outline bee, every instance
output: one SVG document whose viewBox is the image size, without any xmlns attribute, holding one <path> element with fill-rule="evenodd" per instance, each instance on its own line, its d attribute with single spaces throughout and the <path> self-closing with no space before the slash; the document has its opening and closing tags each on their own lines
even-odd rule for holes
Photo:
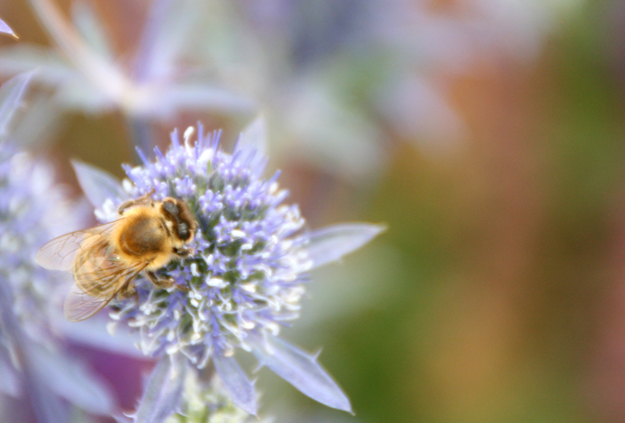
<svg viewBox="0 0 625 423">
<path fill-rule="evenodd" d="M 118 295 L 122 298 L 138 297 L 132 279 L 142 272 L 159 288 L 169 288 L 175 285 L 182 290 L 187 287 L 176 285 L 172 278 L 160 278 L 154 273 L 174 259 L 186 257 L 194 252 L 186 244 L 192 241 L 197 227 L 197 222 L 185 202 L 169 197 L 159 201 L 152 201 L 153 190 L 138 199 L 125 202 L 118 209 L 119 219 L 103 225 L 66 234 L 50 241 L 37 252 L 35 259 L 38 264 L 47 269 L 71 271 L 75 281 L 64 301 L 64 315 L 70 321 L 82 321 L 94 315 Z"/>
</svg>

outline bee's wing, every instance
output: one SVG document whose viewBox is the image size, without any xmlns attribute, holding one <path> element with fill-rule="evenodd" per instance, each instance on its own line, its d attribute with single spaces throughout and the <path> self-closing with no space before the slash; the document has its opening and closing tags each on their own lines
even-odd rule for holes
<svg viewBox="0 0 625 423">
<path fill-rule="evenodd" d="M 74 274 L 75 282 L 65 300 L 64 308 L 65 316 L 69 321 L 80 321 L 91 317 L 104 307 L 127 283 L 148 265 L 150 261 L 142 261 L 129 265 L 120 261 L 114 256 L 110 255 L 110 247 L 105 237 L 80 252 L 74 267 Z"/>
<path fill-rule="evenodd" d="M 120 219 L 112 222 L 99 226 L 83 230 L 72 232 L 58 237 L 50 241 L 40 248 L 35 257 L 36 262 L 43 267 L 52 270 L 71 270 L 77 252 L 85 242 L 92 243 L 102 238 L 107 238 Z"/>
<path fill-rule="evenodd" d="M 75 322 L 85 320 L 91 317 L 104 308 L 123 286 L 126 282 L 140 272 L 143 269 L 140 269 L 128 277 L 123 279 L 123 283 L 114 286 L 118 289 L 117 290 L 113 290 L 110 296 L 94 297 L 82 291 L 80 287 L 74 284 L 65 298 L 64 309 L 65 318 L 69 321 Z"/>
</svg>

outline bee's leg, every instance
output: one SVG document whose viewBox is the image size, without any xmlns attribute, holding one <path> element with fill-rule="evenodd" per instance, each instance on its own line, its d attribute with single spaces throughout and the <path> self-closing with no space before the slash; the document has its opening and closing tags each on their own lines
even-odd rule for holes
<svg viewBox="0 0 625 423">
<path fill-rule="evenodd" d="M 160 288 L 169 288 L 173 286 L 175 282 L 172 278 L 159 278 L 154 272 L 150 271 L 146 271 L 146 273 L 151 282 L 156 286 Z"/>
<path fill-rule="evenodd" d="M 182 258 L 184 258 L 194 254 L 195 252 L 196 251 L 192 248 L 188 247 L 183 247 L 179 248 L 174 248 L 173 251 L 176 255 Z"/>
<path fill-rule="evenodd" d="M 123 212 L 127 209 L 135 205 L 136 204 L 136 200 L 128 200 L 120 205 L 118 209 L 118 213 L 123 216 Z"/>
<path fill-rule="evenodd" d="M 188 287 L 184 285 L 176 283 L 174 279 L 170 277 L 166 278 L 159 278 L 154 272 L 150 271 L 146 271 L 147 276 L 154 285 L 160 288 L 166 289 L 175 286 L 179 289 L 183 291 L 188 291 Z"/>
<path fill-rule="evenodd" d="M 118 209 L 118 212 L 121 216 L 125 210 L 131 207 L 138 205 L 146 204 L 151 201 L 151 196 L 155 193 L 155 189 L 153 187 L 150 191 L 141 197 L 135 200 L 129 200 L 121 204 Z"/>
<path fill-rule="evenodd" d="M 119 291 L 118 296 L 123 299 L 134 297 L 134 298 L 137 303 L 139 299 L 137 291 L 136 291 L 134 283 L 130 282 L 129 282 Z"/>
</svg>

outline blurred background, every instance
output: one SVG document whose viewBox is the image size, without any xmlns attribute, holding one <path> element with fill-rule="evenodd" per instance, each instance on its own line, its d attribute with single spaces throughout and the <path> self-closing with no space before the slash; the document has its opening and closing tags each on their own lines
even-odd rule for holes
<svg viewBox="0 0 625 423">
<path fill-rule="evenodd" d="M 308 399 L 267 370 L 260 370 L 261 414 L 274 417 L 276 422 L 449 423 L 529 422 L 624 422 L 625 414 L 625 3 L 617 0 L 260 0 L 8 0 L 0 3 L 0 15 L 21 38 L 0 37 L 0 79 L 36 68 L 25 104 L 25 114 L 13 137 L 26 148 L 53 161 L 60 180 L 81 196 L 68 159 L 75 157 L 123 177 L 120 163 L 136 161 L 133 145 L 166 147 L 170 130 L 203 122 L 205 129 L 222 129 L 224 144 L 231 146 L 240 131 L 259 115 L 264 116 L 269 143 L 270 169 L 282 168 L 281 185 L 290 189 L 290 201 L 299 203 L 311 229 L 342 221 L 365 221 L 388 224 L 388 232 L 340 264 L 314 273 L 301 319 L 283 335 L 312 351 L 324 346 L 321 361 L 351 398 L 356 417 L 324 407 Z M 74 353 L 85 358 L 115 387 L 120 407 L 131 410 L 141 392 L 141 375 L 151 364 L 72 343 Z"/>
</svg>

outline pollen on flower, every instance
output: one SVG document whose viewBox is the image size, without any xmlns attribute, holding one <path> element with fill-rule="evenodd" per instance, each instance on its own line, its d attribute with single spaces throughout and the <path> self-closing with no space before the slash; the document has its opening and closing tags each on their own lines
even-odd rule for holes
<svg viewBox="0 0 625 423">
<path fill-rule="evenodd" d="M 219 149 L 218 135 L 206 136 L 199 126 L 196 141 L 191 141 L 196 129 L 188 127 L 183 136 L 184 143 L 180 143 L 176 131 L 172 135 L 172 147 L 165 153 L 155 149 L 156 158 L 153 162 L 146 159 L 141 167 L 124 167 L 128 178 L 122 186 L 129 198 L 137 198 L 153 190 L 153 198 L 157 201 L 169 196 L 185 201 L 198 222 L 198 229 L 190 246 L 196 254 L 167 265 L 161 272 L 189 289 L 160 289 L 141 276 L 135 279 L 138 301 L 133 298 L 114 300 L 111 317 L 137 329 L 141 336 L 140 346 L 146 354 L 182 352 L 199 367 L 204 366 L 214 351 L 226 357 L 233 355 L 236 348 L 249 349 L 245 341 L 250 337 L 262 337 L 266 334 L 276 335 L 285 323 L 298 317 L 299 301 L 302 297 L 311 262 L 304 249 L 309 239 L 303 229 L 304 221 L 297 206 L 282 204 L 289 192 L 278 189 L 277 174 L 267 180 L 260 176 L 263 170 L 252 149 L 236 148 L 231 155 Z M 123 200 L 106 201 L 96 214 L 103 222 L 117 219 L 116 209 Z"/>
</svg>

